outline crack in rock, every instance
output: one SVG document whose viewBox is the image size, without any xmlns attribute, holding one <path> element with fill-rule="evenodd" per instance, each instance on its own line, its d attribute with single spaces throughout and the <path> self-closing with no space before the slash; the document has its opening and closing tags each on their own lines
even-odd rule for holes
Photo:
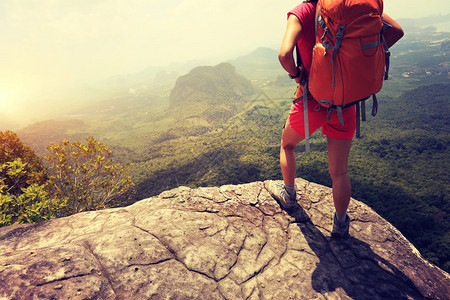
<svg viewBox="0 0 450 300">
<path fill-rule="evenodd" d="M 35 285 L 38 287 L 40 287 L 51 284 L 56 283 L 64 282 L 65 281 L 82 277 L 89 276 L 93 275 L 93 272 L 90 272 L 90 273 L 74 275 L 75 276 L 64 277 L 57 279 L 45 282 L 42 282 Z"/>
<path fill-rule="evenodd" d="M 102 276 L 106 279 L 109 284 L 109 285 L 113 292 L 116 299 L 118 299 L 121 294 L 120 293 L 115 287 L 112 277 L 105 266 L 101 263 L 101 261 L 97 255 L 96 255 L 91 246 L 88 242 L 85 242 L 84 245 L 86 249 L 93 256 Z"/>
</svg>

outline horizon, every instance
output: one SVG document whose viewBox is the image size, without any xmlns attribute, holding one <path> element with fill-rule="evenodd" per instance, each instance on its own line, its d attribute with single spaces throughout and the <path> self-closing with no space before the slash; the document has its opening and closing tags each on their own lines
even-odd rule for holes
<svg viewBox="0 0 450 300">
<path fill-rule="evenodd" d="M 47 0 L 29 0 L 26 4 L 5 0 L 0 3 L 0 24 L 4 30 L 0 43 L 0 54 L 3 59 L 0 74 L 0 114 L 13 119 L 30 119 L 42 110 L 70 105 L 79 101 L 83 94 L 68 96 L 82 86 L 94 84 L 113 76 L 139 73 L 147 68 L 191 61 L 201 61 L 212 65 L 247 54 L 260 47 L 278 49 L 286 24 L 286 13 L 300 2 L 287 1 L 281 5 L 268 0 L 218 1 L 214 2 L 203 0 L 176 0 L 165 2 L 154 0 L 141 0 L 131 3 L 124 0 L 118 0 L 113 3 L 106 0 L 84 1 L 69 0 L 62 2 Z M 431 0 L 425 6 L 419 1 L 396 0 L 391 2 L 384 1 L 384 11 L 395 19 L 414 19 L 450 13 L 450 5 Z"/>
</svg>

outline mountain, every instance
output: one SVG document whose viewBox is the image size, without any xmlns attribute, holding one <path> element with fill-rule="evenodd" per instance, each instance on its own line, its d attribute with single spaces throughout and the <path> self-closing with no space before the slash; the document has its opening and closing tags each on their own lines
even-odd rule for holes
<svg viewBox="0 0 450 300">
<path fill-rule="evenodd" d="M 263 82 L 272 79 L 275 75 L 285 74 L 285 72 L 282 68 L 278 60 L 278 53 L 276 50 L 269 48 L 261 47 L 246 55 L 231 60 L 226 61 L 235 66 L 238 71 L 243 74 L 247 77 L 258 82 Z"/>
<path fill-rule="evenodd" d="M 240 99 L 244 96 L 254 93 L 255 91 L 250 81 L 243 76 L 236 72 L 235 67 L 228 63 L 222 63 L 215 66 L 203 66 L 192 69 L 188 74 L 178 78 L 170 95 L 170 105 L 174 106 L 182 104 L 185 105 L 189 104 L 190 102 L 202 100 L 206 98 L 216 101 L 229 101 L 233 99 Z"/>
<path fill-rule="evenodd" d="M 394 227 L 364 203 L 352 199 L 349 209 L 350 222 L 350 236 L 343 240 L 330 237 L 332 205 L 332 189 L 298 178 L 294 181 L 299 192 L 298 202 L 302 205 L 288 212 L 282 210 L 266 189 L 268 181 L 237 185 L 191 189 L 185 186 L 170 190 L 127 207 L 86 212 L 37 224 L 23 224 L 0 228 L 0 298 L 23 299 L 43 298 L 48 299 L 279 299 L 447 299 L 450 292 L 450 275 L 424 260 L 412 244 Z"/>
</svg>

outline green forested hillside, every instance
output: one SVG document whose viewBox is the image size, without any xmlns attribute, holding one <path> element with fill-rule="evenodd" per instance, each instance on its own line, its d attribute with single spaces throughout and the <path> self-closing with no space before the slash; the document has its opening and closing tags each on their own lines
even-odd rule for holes
<svg viewBox="0 0 450 300">
<path fill-rule="evenodd" d="M 427 258 L 448 270 L 449 269 L 450 225 L 448 221 L 450 210 L 449 191 L 449 176 L 450 158 L 448 149 L 450 145 L 449 115 L 450 101 L 450 84 L 433 84 L 419 87 L 413 90 L 405 92 L 399 97 L 388 99 L 382 103 L 383 108 L 375 118 L 369 120 L 367 127 L 376 128 L 375 132 L 367 133 L 364 139 L 357 141 L 354 153 L 357 158 L 365 160 L 367 173 L 362 175 L 358 168 L 358 163 L 351 166 L 356 174 L 354 184 L 354 196 L 369 204 L 398 228 L 416 245 Z"/>
<path fill-rule="evenodd" d="M 126 90 L 76 113 L 76 121 L 56 121 L 38 124 L 17 132 L 24 142 L 33 146 L 38 154 L 45 154 L 45 147 L 50 141 L 57 142 L 63 137 L 81 140 L 90 135 L 108 145 L 113 152 L 115 160 L 123 164 L 133 163 L 132 174 L 137 190 L 134 201 L 155 195 L 167 189 L 182 185 L 194 187 L 241 183 L 271 179 L 281 179 L 278 160 L 281 131 L 289 110 L 295 86 L 277 66 L 275 51 L 260 49 L 253 54 L 231 61 L 237 69 L 227 63 L 214 67 L 200 67 L 179 78 L 175 85 L 160 85 L 156 88 Z M 408 239 L 414 243 L 425 257 L 445 270 L 450 271 L 449 188 L 449 105 L 450 85 L 448 81 L 449 62 L 447 48 L 438 46 L 450 39 L 448 33 L 418 34 L 408 36 L 392 50 L 391 80 L 387 81 L 379 95 L 379 111 L 376 117 L 369 117 L 362 127 L 362 139 L 356 139 L 351 152 L 350 163 L 353 197 L 366 203 L 399 229 Z M 304 146 L 300 144 L 296 150 L 298 161 L 298 176 L 321 184 L 332 185 L 327 171 L 326 140 L 322 133 L 316 132 L 311 139 L 313 153 L 309 156 L 304 155 Z"/>
</svg>

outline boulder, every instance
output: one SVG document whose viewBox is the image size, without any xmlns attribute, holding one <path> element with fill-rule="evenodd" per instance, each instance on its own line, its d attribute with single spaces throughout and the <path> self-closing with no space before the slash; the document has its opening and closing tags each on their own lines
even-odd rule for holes
<svg viewBox="0 0 450 300">
<path fill-rule="evenodd" d="M 266 189 L 267 182 L 199 188 L 180 187 L 126 207 L 87 212 L 36 224 L 18 225 L 0 228 L 0 298 L 11 299 L 215 299 L 398 299 L 447 299 L 450 294 L 450 275 L 426 261 L 408 240 L 395 228 L 366 205 L 352 198 L 349 210 L 351 219 L 350 236 L 345 239 L 330 238 L 334 210 L 330 188 L 296 178 L 299 206 L 289 211 L 282 210 Z"/>
</svg>

